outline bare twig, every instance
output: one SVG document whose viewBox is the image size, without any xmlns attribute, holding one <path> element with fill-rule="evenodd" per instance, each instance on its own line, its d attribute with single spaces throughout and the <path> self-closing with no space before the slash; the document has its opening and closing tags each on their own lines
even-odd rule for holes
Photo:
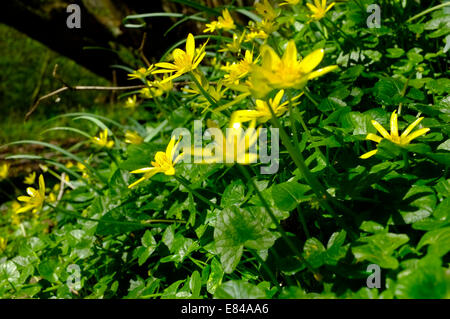
<svg viewBox="0 0 450 319">
<path fill-rule="evenodd" d="M 64 191 L 65 182 L 66 174 L 63 172 L 61 175 L 61 180 L 59 193 L 57 197 L 57 201 L 58 203 L 61 199 L 63 195 Z"/>
<path fill-rule="evenodd" d="M 140 46 L 138 50 L 139 53 L 144 62 L 146 63 L 147 67 L 150 67 L 152 65 L 146 57 L 143 51 L 145 44 L 147 36 L 147 35 L 146 31 L 143 35 L 142 41 Z"/>
<path fill-rule="evenodd" d="M 56 95 L 70 89 L 73 90 L 91 90 L 106 91 L 129 90 L 144 88 L 146 87 L 145 85 L 125 86 L 117 87 L 119 86 L 76 86 L 70 87 L 66 85 L 66 86 L 60 88 L 39 98 L 30 109 L 25 116 L 26 121 L 37 108 L 40 102 L 46 99 Z"/>
</svg>

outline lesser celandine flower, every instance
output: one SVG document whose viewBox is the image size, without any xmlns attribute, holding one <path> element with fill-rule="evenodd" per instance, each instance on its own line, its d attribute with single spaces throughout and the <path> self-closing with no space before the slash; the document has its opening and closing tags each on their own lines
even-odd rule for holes
<svg viewBox="0 0 450 319">
<path fill-rule="evenodd" d="M 98 137 L 96 136 L 92 138 L 92 142 L 97 145 L 102 147 L 111 148 L 114 146 L 114 141 L 110 140 L 108 140 L 108 129 L 105 128 L 104 131 L 100 132 Z"/>
<path fill-rule="evenodd" d="M 262 30 L 256 30 L 258 31 L 253 31 L 246 33 L 244 42 L 250 42 L 256 39 L 259 39 L 264 40 L 268 38 L 268 34 Z"/>
<path fill-rule="evenodd" d="M 232 121 L 239 122 L 244 122 L 254 120 L 256 120 L 260 123 L 264 123 L 272 118 L 272 113 L 270 112 L 269 103 L 275 115 L 278 117 L 282 115 L 287 111 L 288 107 L 289 101 L 281 102 L 284 95 L 284 90 L 280 90 L 276 95 L 273 100 L 271 97 L 268 102 L 259 99 L 255 100 L 256 106 L 254 110 L 240 110 L 233 112 L 231 117 Z M 291 102 L 297 100 L 302 94 L 292 98 Z"/>
<path fill-rule="evenodd" d="M 130 144 L 134 144 L 139 145 L 137 144 L 142 144 L 144 140 L 137 132 L 127 130 L 125 134 L 125 142 Z"/>
<path fill-rule="evenodd" d="M 24 184 L 31 185 L 33 185 L 35 182 L 36 176 L 36 172 L 33 172 L 27 176 L 26 177 L 24 180 Z"/>
<path fill-rule="evenodd" d="M 203 59 L 206 53 L 205 51 L 206 41 L 196 53 L 194 36 L 189 32 L 186 43 L 186 51 L 177 48 L 173 51 L 172 55 L 174 63 L 163 62 L 155 64 L 158 69 L 152 73 L 154 74 L 161 73 L 171 73 L 175 72 L 176 73 L 164 79 L 161 83 L 164 83 L 174 79 L 188 72 L 195 70 Z"/>
<path fill-rule="evenodd" d="M 308 55 L 302 60 L 297 60 L 297 49 L 294 40 L 288 42 L 285 52 L 281 58 L 277 55 L 273 49 L 266 45 L 261 48 L 262 61 L 261 66 L 254 65 L 251 72 L 254 92 L 257 95 L 264 96 L 272 89 L 277 89 L 294 88 L 299 89 L 303 88 L 307 81 L 327 73 L 336 69 L 336 65 L 329 66 L 313 71 L 322 60 L 324 56 L 324 49 L 319 49 L 314 51 Z"/>
<path fill-rule="evenodd" d="M 152 167 L 147 167 L 132 171 L 131 174 L 144 174 L 144 176 L 127 187 L 131 188 L 144 181 L 145 180 L 149 179 L 158 173 L 163 173 L 166 175 L 175 175 L 175 170 L 174 166 L 183 158 L 184 154 L 182 153 L 175 158 L 174 157 L 178 147 L 179 141 L 175 144 L 175 137 L 172 137 L 167 147 L 165 152 L 158 151 L 155 156 L 155 161 L 151 161 Z"/>
<path fill-rule="evenodd" d="M 314 5 L 310 3 L 306 3 L 306 4 L 311 11 L 312 13 L 309 17 L 314 20 L 318 20 L 322 19 L 325 15 L 335 4 L 335 2 L 333 2 L 329 5 L 327 7 L 327 1 L 325 0 L 314 0 Z"/>
<path fill-rule="evenodd" d="M 236 53 L 240 51 L 241 49 L 241 45 L 245 37 L 246 31 L 245 29 L 244 31 L 241 35 L 235 34 L 233 34 L 233 41 L 230 43 L 226 43 L 224 48 L 220 49 L 219 52 L 224 52 L 228 51 L 234 53 Z"/>
<path fill-rule="evenodd" d="M 147 69 L 143 67 L 137 70 L 130 74 L 128 74 L 129 79 L 139 79 L 143 80 L 144 79 L 151 74 L 154 69 L 154 65 L 150 65 Z"/>
<path fill-rule="evenodd" d="M 228 73 L 224 77 L 225 83 L 229 83 L 238 84 L 239 80 L 247 75 L 251 71 L 251 66 L 255 63 L 257 59 L 254 62 L 253 56 L 253 52 L 246 50 L 244 58 L 237 63 L 228 64 L 220 68 Z"/>
<path fill-rule="evenodd" d="M 44 180 L 43 175 L 39 175 L 39 189 L 37 190 L 32 187 L 27 187 L 27 192 L 29 196 L 19 196 L 17 199 L 20 201 L 26 204 L 15 212 L 18 214 L 26 212 L 30 210 L 34 213 L 37 213 L 42 207 L 45 200 L 45 184 Z"/>
<path fill-rule="evenodd" d="M 221 163 L 238 163 L 246 165 L 248 164 L 255 163 L 258 157 L 256 147 L 256 143 L 260 132 L 259 128 L 255 129 L 256 125 L 256 121 L 252 120 L 248 128 L 244 130 L 241 123 L 233 119 L 232 119 L 227 129 L 225 135 L 219 131 L 219 136 L 215 136 L 214 142 L 204 148 L 193 148 L 191 151 L 194 156 L 201 159 L 200 163 L 204 164 Z"/>
<path fill-rule="evenodd" d="M 202 32 L 213 32 L 217 29 L 219 29 L 227 31 L 234 29 L 236 27 L 230 13 L 229 13 L 228 9 L 224 9 L 222 12 L 222 16 L 218 18 L 218 21 L 213 21 L 209 24 L 205 24 L 207 28 Z"/>
<path fill-rule="evenodd" d="M 390 134 L 376 121 L 372 120 L 372 124 L 382 136 L 382 137 L 372 133 L 369 133 L 366 137 L 366 139 L 379 143 L 385 138 L 394 143 L 400 145 L 407 145 L 414 139 L 427 133 L 431 128 L 422 128 L 410 134 L 413 129 L 422 121 L 423 117 L 421 117 L 416 120 L 407 127 L 399 137 L 398 128 L 398 116 L 395 111 L 391 114 L 390 123 Z M 364 154 L 359 157 L 362 159 L 366 159 L 376 154 L 378 149 L 375 149 Z"/>
<path fill-rule="evenodd" d="M 128 97 L 125 103 L 125 107 L 128 108 L 135 108 L 137 105 L 136 100 L 137 102 L 137 98 L 136 95 L 131 96 L 133 97 Z"/>
<path fill-rule="evenodd" d="M 0 179 L 4 179 L 8 177 L 9 170 L 10 166 L 10 164 L 6 162 L 5 162 L 0 165 Z"/>
<path fill-rule="evenodd" d="M 268 20 L 274 20 L 278 15 L 278 13 L 271 4 L 268 0 L 264 0 L 261 2 L 256 2 L 254 6 L 257 13 L 265 19 Z"/>
</svg>

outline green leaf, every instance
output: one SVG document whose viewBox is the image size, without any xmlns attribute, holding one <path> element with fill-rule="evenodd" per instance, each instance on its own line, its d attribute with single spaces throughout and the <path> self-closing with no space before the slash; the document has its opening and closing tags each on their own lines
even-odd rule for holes
<svg viewBox="0 0 450 319">
<path fill-rule="evenodd" d="M 443 227 L 445 228 L 436 229 L 428 232 L 422 237 L 417 246 L 418 250 L 427 245 L 429 245 L 428 254 L 432 255 L 436 255 L 440 257 L 444 256 L 450 249 L 450 227 Z"/>
<path fill-rule="evenodd" d="M 404 55 L 405 51 L 401 48 L 389 48 L 385 50 L 389 53 L 385 55 L 385 56 L 389 58 L 398 58 Z"/>
<path fill-rule="evenodd" d="M 303 246 L 304 255 L 305 259 L 310 263 L 313 268 L 318 268 L 324 264 L 327 256 L 326 254 L 326 250 L 322 243 L 317 239 L 315 238 L 309 238 L 305 243 L 304 248 Z"/>
<path fill-rule="evenodd" d="M 436 197 L 434 193 L 433 189 L 427 186 L 413 185 L 405 195 L 402 201 L 402 203 L 409 205 L 405 208 L 400 209 L 400 213 L 403 219 L 404 223 L 411 224 L 427 217 L 431 215 L 436 205 Z"/>
<path fill-rule="evenodd" d="M 242 181 L 240 180 L 235 180 L 237 181 L 233 181 L 230 185 L 228 185 L 222 195 L 221 204 L 222 207 L 228 207 L 234 205 L 238 205 L 244 201 L 245 195 L 245 187 Z"/>
<path fill-rule="evenodd" d="M 58 276 L 56 273 L 57 268 L 59 264 L 57 259 L 53 258 L 49 259 L 47 259 L 41 262 L 38 267 L 39 273 L 42 277 L 52 283 L 54 283 L 58 281 Z"/>
<path fill-rule="evenodd" d="M 202 285 L 201 277 L 199 272 L 198 271 L 194 271 L 191 276 L 189 284 L 190 289 L 192 293 L 191 299 L 192 298 L 199 298 Z"/>
<path fill-rule="evenodd" d="M 308 185 L 301 184 L 295 181 L 292 181 L 274 185 L 272 188 L 272 196 L 277 207 L 282 210 L 290 211 L 296 208 L 297 205 L 303 201 L 310 199 L 310 196 L 305 196 L 304 194 L 311 189 Z"/>
<path fill-rule="evenodd" d="M 0 283 L 5 282 L 3 281 L 8 281 L 11 283 L 17 283 L 18 280 L 20 276 L 20 274 L 15 263 L 11 261 L 6 261 L 0 264 Z"/>
<path fill-rule="evenodd" d="M 209 277 L 207 281 L 207 290 L 210 294 L 214 294 L 217 288 L 221 285 L 224 273 L 221 263 L 215 258 L 213 258 L 211 262 L 211 271 Z"/>
<path fill-rule="evenodd" d="M 142 246 L 139 246 L 136 250 L 134 254 L 135 257 L 138 257 L 138 262 L 139 266 L 143 265 L 155 250 L 157 246 L 157 243 L 150 231 L 151 230 L 146 230 L 146 231 L 141 239 Z"/>
<path fill-rule="evenodd" d="M 279 235 L 267 229 L 263 221 L 267 219 L 263 214 L 264 210 L 254 210 L 252 211 L 248 208 L 240 208 L 236 206 L 232 206 L 223 210 L 218 213 L 214 231 L 214 238 L 216 245 L 217 252 L 219 253 L 221 262 L 226 273 L 231 273 L 240 261 L 244 246 L 250 248 L 257 250 L 262 250 L 270 248 L 274 243 Z"/>
<path fill-rule="evenodd" d="M 366 243 L 364 245 L 352 247 L 352 251 L 356 259 L 359 261 L 367 260 L 378 265 L 382 268 L 388 268 L 395 269 L 399 266 L 397 259 L 392 256 L 392 255 L 397 248 L 409 241 L 409 237 L 405 234 L 383 233 L 379 233 L 368 237 L 361 238 L 360 241 Z"/>
<path fill-rule="evenodd" d="M 418 261 L 416 269 L 408 269 L 398 274 L 398 281 L 395 287 L 395 295 L 397 298 L 418 299 L 438 299 L 449 298 L 449 295 L 447 287 L 449 287 L 450 281 L 448 277 L 445 273 L 445 269 L 441 267 L 441 259 L 435 256 L 428 256 Z"/>
<path fill-rule="evenodd" d="M 373 233 L 382 232 L 384 231 L 384 227 L 381 225 L 373 221 L 363 221 L 360 227 L 360 229 L 366 232 Z"/>
<path fill-rule="evenodd" d="M 266 298 L 266 292 L 261 288 L 244 281 L 240 280 L 232 280 L 222 284 L 216 291 L 213 298 L 220 299 L 261 299 Z"/>
</svg>

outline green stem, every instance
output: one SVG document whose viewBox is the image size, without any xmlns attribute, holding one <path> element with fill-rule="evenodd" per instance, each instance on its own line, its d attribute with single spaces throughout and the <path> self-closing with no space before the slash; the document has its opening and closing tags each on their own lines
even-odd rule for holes
<svg viewBox="0 0 450 319">
<path fill-rule="evenodd" d="M 428 13 L 433 11 L 450 5 L 450 2 L 446 2 L 439 5 L 437 5 L 431 8 L 427 9 L 416 15 L 412 17 L 406 21 L 408 23 L 419 18 L 424 15 L 428 14 Z"/>
<path fill-rule="evenodd" d="M 193 81 L 199 89 L 202 94 L 214 108 L 219 106 L 218 104 L 210 94 L 206 91 L 205 90 L 192 72 L 189 72 L 190 76 Z"/>
<path fill-rule="evenodd" d="M 186 223 L 186 221 L 180 220 L 173 220 L 157 219 L 143 220 L 138 222 L 126 221 L 107 220 L 97 219 L 82 216 L 77 213 L 58 207 L 52 205 L 47 203 L 48 206 L 55 210 L 67 215 L 72 216 L 79 219 L 97 222 L 102 223 L 106 223 L 122 225 L 144 226 L 145 228 L 146 224 L 156 223 Z"/>
<path fill-rule="evenodd" d="M 223 208 L 218 205 L 209 200 L 190 187 L 189 182 L 183 177 L 174 175 L 174 178 L 179 182 L 191 193 L 205 203 L 217 209 L 221 209 Z"/>
<path fill-rule="evenodd" d="M 260 200 L 275 226 L 277 230 L 285 241 L 289 248 L 299 260 L 305 264 L 309 270 L 315 274 L 316 272 L 312 266 L 302 257 L 300 252 L 289 238 L 284 230 L 280 225 L 278 220 L 272 211 L 266 200 L 257 187 L 254 181 L 249 174 L 246 168 L 241 165 L 237 165 L 245 177 L 251 184 Z"/>
<path fill-rule="evenodd" d="M 267 273 L 271 280 L 274 285 L 276 286 L 279 284 L 277 279 L 275 275 L 268 265 L 266 263 L 258 254 L 254 249 L 248 249 L 260 264 L 264 269 Z"/>
<path fill-rule="evenodd" d="M 309 92 L 309 90 L 306 86 L 304 92 L 304 93 L 307 98 L 317 107 L 319 106 L 319 103 L 313 99 L 313 98 Z"/>
<path fill-rule="evenodd" d="M 309 231 L 307 227 L 306 221 L 303 215 L 300 210 L 299 206 L 297 206 L 297 210 L 301 224 L 302 224 L 303 230 L 307 239 L 309 239 L 311 237 Z"/>
<path fill-rule="evenodd" d="M 281 125 L 272 108 L 269 102 L 269 109 L 272 115 L 271 121 L 274 126 L 279 129 L 280 136 L 283 143 L 287 149 L 289 154 L 299 170 L 302 175 L 315 194 L 322 208 L 332 214 L 338 224 L 343 228 L 347 230 L 350 235 L 355 235 L 342 219 L 337 215 L 333 208 L 329 205 L 328 200 L 332 201 L 335 205 L 339 207 L 349 213 L 353 213 L 347 209 L 332 198 L 332 197 L 324 188 L 316 178 L 309 170 L 306 165 L 302 155 L 291 143 L 288 135 L 284 129 Z"/>
</svg>

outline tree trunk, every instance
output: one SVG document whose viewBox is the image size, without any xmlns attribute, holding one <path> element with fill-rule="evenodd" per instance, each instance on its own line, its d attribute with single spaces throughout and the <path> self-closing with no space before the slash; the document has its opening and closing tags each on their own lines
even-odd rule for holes
<svg viewBox="0 0 450 319">
<path fill-rule="evenodd" d="M 172 32 L 164 36 L 165 31 L 174 23 L 168 18 L 152 18 L 144 29 L 132 29 L 123 27 L 122 22 L 123 18 L 130 14 L 164 11 L 163 6 L 163 1 L 119 0 L 80 0 L 75 2 L 81 9 L 81 28 L 68 29 L 67 20 L 71 13 L 67 11 L 68 5 L 74 2 L 67 0 L 9 0 L 3 1 L 0 13 L 0 22 L 15 28 L 47 46 L 53 50 L 68 57 L 97 74 L 108 79 L 113 80 L 113 70 L 110 65 L 119 64 L 129 66 L 134 68 L 139 67 L 133 59 L 127 59 L 127 55 L 119 52 L 128 52 L 120 49 L 126 48 L 139 49 L 144 31 L 148 34 L 144 52 L 149 60 L 157 59 L 176 41 L 185 36 L 186 29 Z M 120 84 L 126 83 L 126 72 L 118 71 L 116 80 Z"/>
</svg>

